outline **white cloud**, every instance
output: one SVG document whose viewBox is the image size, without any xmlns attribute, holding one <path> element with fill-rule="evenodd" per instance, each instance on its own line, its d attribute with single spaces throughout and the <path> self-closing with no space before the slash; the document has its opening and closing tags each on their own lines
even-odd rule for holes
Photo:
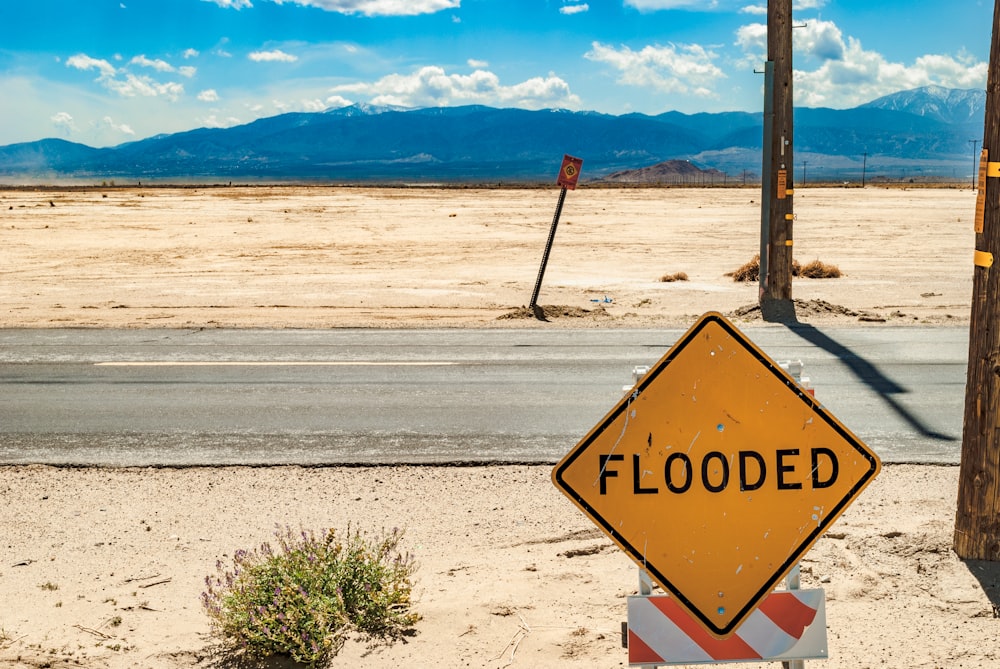
<svg viewBox="0 0 1000 669">
<path fill-rule="evenodd" d="M 183 58 L 188 59 L 197 57 L 201 54 L 198 50 L 191 48 L 187 48 L 183 53 Z"/>
<path fill-rule="evenodd" d="M 700 45 L 645 46 L 638 52 L 624 46 L 618 50 L 594 41 L 591 50 L 583 56 L 590 60 L 607 64 L 619 71 L 618 84 L 649 88 L 665 93 L 692 94 L 701 97 L 709 97 L 713 95 L 710 85 L 726 76 L 714 62 L 717 56 Z"/>
<path fill-rule="evenodd" d="M 326 104 L 327 108 L 336 109 L 349 106 L 354 103 L 348 99 L 338 95 L 334 95 L 326 98 Z"/>
<path fill-rule="evenodd" d="M 215 128 L 225 128 L 239 125 L 243 122 L 238 118 L 232 116 L 222 119 L 213 114 L 213 115 L 199 119 L 199 122 L 202 127 Z"/>
<path fill-rule="evenodd" d="M 483 69 L 489 66 L 488 61 L 473 59 L 467 59 L 467 65 L 473 68 L 479 69 Z"/>
<path fill-rule="evenodd" d="M 122 123 L 122 124 L 115 123 L 110 116 L 104 116 L 103 121 L 105 126 L 119 133 L 131 136 L 135 135 L 134 130 L 127 124 Z"/>
<path fill-rule="evenodd" d="M 204 102 L 216 102 L 220 100 L 220 98 L 216 90 L 212 89 L 207 89 L 202 91 L 197 95 L 197 100 Z"/>
<path fill-rule="evenodd" d="M 280 50 L 274 50 L 270 51 L 261 51 L 253 52 L 248 55 L 249 59 L 255 62 L 284 62 L 288 63 L 297 61 L 298 57 L 284 52 Z"/>
<path fill-rule="evenodd" d="M 695 0 L 626 0 L 626 5 L 631 5 L 642 10 L 673 9 L 700 4 L 705 9 L 714 9 L 718 7 L 718 2 L 716 1 L 702 3 Z M 827 0 L 794 0 L 793 5 L 793 11 L 799 11 L 819 9 L 827 5 Z M 768 10 L 767 2 L 760 4 L 747 5 L 740 8 L 738 13 L 756 15 L 766 15 Z"/>
<path fill-rule="evenodd" d="M 696 10 L 714 10 L 718 5 L 717 0 L 625 0 L 624 5 L 635 8 L 641 12 L 645 12 L 674 9 L 689 8 Z"/>
<path fill-rule="evenodd" d="M 189 78 L 193 78 L 197 72 L 197 68 L 190 66 L 183 66 L 177 69 L 177 71 L 180 75 Z"/>
<path fill-rule="evenodd" d="M 132 58 L 129 64 L 137 65 L 153 69 L 162 72 L 175 72 L 175 68 L 165 61 L 161 59 L 149 59 L 144 55 L 140 55 Z"/>
<path fill-rule="evenodd" d="M 513 85 L 502 85 L 494 73 L 483 70 L 475 70 L 471 75 L 448 74 L 439 66 L 426 66 L 411 74 L 395 74 L 387 76 L 373 83 L 360 83 L 337 86 L 331 89 L 332 93 L 350 93 L 369 97 L 370 103 L 411 107 L 446 106 L 469 104 L 502 105 L 530 108 L 560 107 L 577 108 L 580 103 L 580 98 L 571 92 L 565 80 L 550 74 L 547 78 L 535 77 Z"/>
<path fill-rule="evenodd" d="M 304 112 L 320 112 L 325 110 L 327 106 L 321 99 L 304 99 L 288 101 L 277 99 L 272 99 L 272 106 L 280 113 L 295 112 L 299 111 Z"/>
<path fill-rule="evenodd" d="M 123 97 L 164 97 L 174 102 L 184 94 L 183 85 L 175 82 L 159 82 L 146 75 L 138 75 L 128 72 L 126 68 L 117 69 L 105 60 L 97 59 L 78 53 L 67 60 L 66 66 L 85 71 L 96 69 L 99 73 L 96 81 L 109 90 Z M 151 60 L 143 56 L 137 56 L 128 63 L 144 67 L 150 67 L 159 71 L 173 71 L 173 67 L 161 60 Z"/>
<path fill-rule="evenodd" d="M 345 14 L 361 14 L 367 16 L 410 16 L 435 13 L 443 10 L 459 8 L 462 0 L 270 0 L 278 4 L 296 4 L 301 6 L 314 7 L 327 11 Z M 204 0 L 216 4 L 220 7 L 239 10 L 253 6 L 250 0 Z"/>
<path fill-rule="evenodd" d="M 78 54 L 69 58 L 66 63 L 67 67 L 72 67 L 76 69 L 85 71 L 95 69 L 100 72 L 101 77 L 109 77 L 114 76 L 117 71 L 115 67 L 105 60 L 92 58 L 84 54 Z"/>
<path fill-rule="evenodd" d="M 737 29 L 736 36 L 736 44 L 742 48 L 744 52 L 754 55 L 762 55 L 766 60 L 767 54 L 767 28 L 766 24 L 758 23 L 742 25 Z"/>
<path fill-rule="evenodd" d="M 250 8 L 253 6 L 250 0 L 206 0 L 204 1 L 212 2 L 223 8 L 229 8 L 238 10 L 244 8 Z"/>
<path fill-rule="evenodd" d="M 323 101 L 318 99 L 305 99 L 307 100 L 302 100 L 301 105 L 302 110 L 309 112 L 322 112 L 327 108 L 327 104 Z"/>
<path fill-rule="evenodd" d="M 441 11 L 460 7 L 461 0 L 273 0 L 281 4 L 288 2 L 305 6 L 315 7 L 328 11 L 344 14 L 361 14 L 367 16 L 410 16 L 435 13 Z"/>
<path fill-rule="evenodd" d="M 63 132 L 68 134 L 76 130 L 74 119 L 68 112 L 58 112 L 50 118 L 53 124 Z"/>
<path fill-rule="evenodd" d="M 842 32 L 834 23 L 826 21 L 811 21 L 793 33 L 794 46 L 806 55 L 822 60 L 842 60 L 846 50 Z"/>
<path fill-rule="evenodd" d="M 589 6 L 586 2 L 581 4 L 575 4 L 563 6 L 559 10 L 560 13 L 566 15 L 571 15 L 585 12 L 589 11 Z"/>
<path fill-rule="evenodd" d="M 80 73 L 67 67 L 64 74 L 71 74 L 68 81 L 30 77 L 13 77 L 0 72 L 0 90 L 4 91 L 4 103 L 0 105 L 0 145 L 46 137 L 61 137 L 92 146 L 110 146 L 139 137 L 188 130 L 193 127 L 199 114 L 205 114 L 206 107 L 192 98 L 172 102 L 163 97 L 140 96 L 124 97 L 109 89 L 91 73 Z M 122 71 L 114 79 L 124 81 L 126 76 Z"/>
<path fill-rule="evenodd" d="M 987 64 L 967 55 L 926 54 L 918 57 L 910 64 L 891 62 L 878 52 L 864 49 L 860 41 L 845 35 L 834 22 L 810 19 L 805 26 L 793 31 L 794 94 L 796 106 L 850 108 L 896 91 L 932 85 L 954 88 L 985 88 Z M 749 62 L 763 64 L 767 53 L 766 24 L 748 24 L 738 28 L 736 43 L 744 52 Z"/>
<path fill-rule="evenodd" d="M 160 83 L 147 76 L 137 76 L 130 73 L 125 75 L 125 79 L 109 79 L 103 82 L 106 87 L 124 97 L 134 97 L 138 96 L 153 97 L 164 97 L 175 102 L 185 91 L 181 84 L 173 82 Z"/>
<path fill-rule="evenodd" d="M 802 106 L 828 106 L 838 108 L 849 108 L 893 92 L 931 85 L 937 85 L 952 88 L 985 88 L 987 64 L 972 57 L 931 54 L 920 56 L 911 64 L 889 62 L 881 53 L 863 50 L 859 39 L 848 38 L 842 58 L 826 61 L 816 69 L 808 71 L 796 69 L 794 82 L 796 103 Z"/>
</svg>

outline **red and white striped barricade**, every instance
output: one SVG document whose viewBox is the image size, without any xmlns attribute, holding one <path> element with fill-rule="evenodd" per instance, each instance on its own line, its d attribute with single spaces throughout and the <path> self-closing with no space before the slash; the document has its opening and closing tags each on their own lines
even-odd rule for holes
<svg viewBox="0 0 1000 669">
<path fill-rule="evenodd" d="M 822 589 L 774 591 L 760 605 L 732 635 L 724 639 L 713 637 L 669 596 L 629 596 L 628 601 L 628 653 L 630 666 L 646 666 L 751 661 L 785 661 L 828 658 L 825 610 L 825 595 Z"/>
</svg>

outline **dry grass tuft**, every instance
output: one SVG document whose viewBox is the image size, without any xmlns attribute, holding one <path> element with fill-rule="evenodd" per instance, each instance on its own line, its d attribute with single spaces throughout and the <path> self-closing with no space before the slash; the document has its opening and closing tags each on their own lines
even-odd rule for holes
<svg viewBox="0 0 1000 669">
<path fill-rule="evenodd" d="M 837 278 L 841 277 L 841 271 L 834 265 L 824 263 L 818 260 L 814 260 L 801 268 L 798 275 L 807 278 L 815 278 L 819 279 L 826 278 Z"/>
<path fill-rule="evenodd" d="M 793 259 L 792 264 L 792 276 L 807 278 L 839 278 L 842 274 L 837 266 L 828 264 L 815 260 L 803 266 L 797 261 Z M 728 273 L 724 276 L 731 276 L 735 282 L 759 281 L 760 263 L 760 257 L 757 253 L 752 259 L 733 272 Z"/>
<path fill-rule="evenodd" d="M 731 276 L 735 282 L 746 282 L 759 280 L 760 262 L 760 257 L 758 253 L 749 261 L 733 272 L 727 273 L 726 276 Z"/>
<path fill-rule="evenodd" d="M 690 280 L 687 274 L 683 272 L 677 272 L 673 274 L 666 274 L 660 277 L 660 282 L 667 282 L 686 281 Z"/>
</svg>

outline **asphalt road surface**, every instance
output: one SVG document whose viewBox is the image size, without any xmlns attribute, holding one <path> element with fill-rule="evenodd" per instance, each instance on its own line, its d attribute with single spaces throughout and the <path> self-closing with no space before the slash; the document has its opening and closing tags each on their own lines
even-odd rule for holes
<svg viewBox="0 0 1000 669">
<path fill-rule="evenodd" d="M 682 334 L 683 330 L 217 330 L 0 330 L 0 463 L 159 465 L 504 462 L 555 462 L 577 443 L 622 397 L 623 386 L 632 385 L 632 367 L 654 364 Z M 744 328 L 743 333 L 775 360 L 801 360 L 820 402 L 888 462 L 959 462 L 968 344 L 967 327 L 827 327 L 767 325 Z"/>
</svg>

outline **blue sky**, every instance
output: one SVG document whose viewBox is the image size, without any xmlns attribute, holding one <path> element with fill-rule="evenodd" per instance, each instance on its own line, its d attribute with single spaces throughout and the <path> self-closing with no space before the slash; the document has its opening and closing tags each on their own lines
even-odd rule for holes
<svg viewBox="0 0 1000 669">
<path fill-rule="evenodd" d="M 2 0 L 0 51 L 0 145 L 54 136 L 95 146 L 110 146 L 154 135 L 203 127 L 227 127 L 290 111 L 314 111 L 360 102 L 418 107 L 481 104 L 500 107 L 563 108 L 616 114 L 762 110 L 762 68 L 766 53 L 766 2 L 749 0 Z M 794 0 L 795 105 L 848 108 L 892 92 L 931 84 L 954 88 L 985 88 L 993 4 L 978 0 Z"/>
</svg>

